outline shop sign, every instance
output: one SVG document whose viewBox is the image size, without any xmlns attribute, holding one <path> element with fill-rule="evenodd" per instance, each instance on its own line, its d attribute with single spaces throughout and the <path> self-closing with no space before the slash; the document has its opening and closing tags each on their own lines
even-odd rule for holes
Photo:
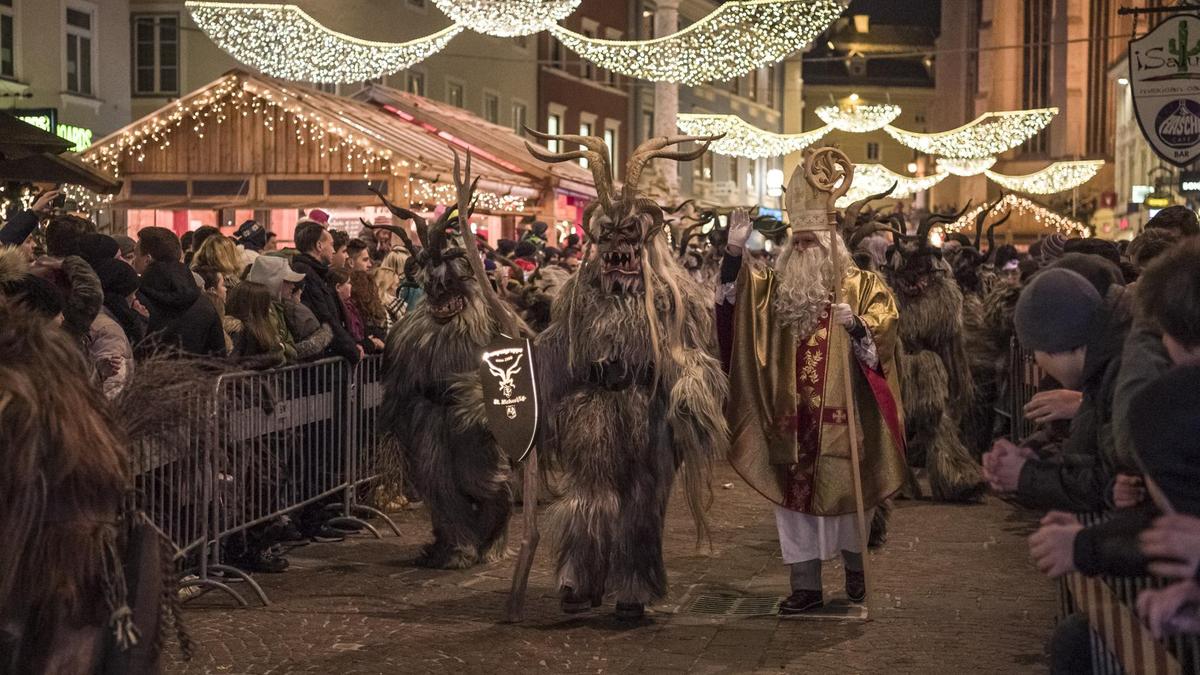
<svg viewBox="0 0 1200 675">
<path fill-rule="evenodd" d="M 1200 16 L 1192 14 L 1178 14 L 1164 20 L 1144 36 L 1129 42 L 1129 79 L 1136 118 L 1144 136 L 1156 153 L 1165 161 L 1180 167 L 1187 165 L 1200 155 Z"/>
<path fill-rule="evenodd" d="M 71 151 L 79 152 L 91 146 L 93 139 L 93 130 L 86 128 L 57 122 L 57 111 L 53 108 L 42 108 L 40 109 L 26 109 L 13 111 L 17 118 L 47 132 L 54 133 L 60 137 L 72 143 Z"/>
</svg>

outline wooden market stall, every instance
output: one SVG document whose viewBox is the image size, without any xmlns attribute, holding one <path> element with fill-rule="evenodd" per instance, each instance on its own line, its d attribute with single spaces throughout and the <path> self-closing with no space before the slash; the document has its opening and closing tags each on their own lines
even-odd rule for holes
<svg viewBox="0 0 1200 675">
<path fill-rule="evenodd" d="M 530 159 L 519 139 L 480 146 L 427 120 L 417 125 L 375 101 L 348 98 L 234 69 L 216 80 L 93 144 L 81 157 L 124 181 L 108 206 L 129 232 L 151 225 L 167 226 L 181 232 L 206 224 L 231 229 L 252 216 L 287 242 L 301 213 L 318 207 L 332 214 L 331 223 L 356 232 L 360 217 L 371 219 L 388 216 L 368 187 L 380 189 L 393 200 L 422 212 L 453 201 L 453 149 L 474 151 L 473 170 L 481 176 L 475 225 L 494 241 L 524 216 L 555 219 L 554 207 L 562 190 L 585 200 L 595 195 L 589 172 L 574 164 L 542 166 Z M 476 117 L 468 122 L 493 137 L 515 133 Z M 520 146 L 520 157 L 511 156 L 511 149 Z"/>
</svg>

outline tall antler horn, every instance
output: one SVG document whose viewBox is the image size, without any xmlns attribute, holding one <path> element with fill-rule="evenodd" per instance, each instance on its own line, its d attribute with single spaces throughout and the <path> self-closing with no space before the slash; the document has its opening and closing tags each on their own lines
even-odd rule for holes
<svg viewBox="0 0 1200 675">
<path fill-rule="evenodd" d="M 898 181 L 894 181 L 892 185 L 885 191 L 878 193 L 869 195 L 862 199 L 851 203 L 843 212 L 843 228 L 852 228 L 856 227 L 858 216 L 862 208 L 871 202 L 885 198 L 891 194 L 898 186 Z"/>
<path fill-rule="evenodd" d="M 406 220 L 412 220 L 416 229 L 422 246 L 428 248 L 432 248 L 426 221 L 423 217 L 407 209 L 397 206 L 391 202 L 383 195 L 381 191 L 368 184 L 368 189 L 377 195 L 388 210 L 397 217 Z"/>
<path fill-rule="evenodd" d="M 563 152 L 550 152 L 525 141 L 526 148 L 535 158 L 550 163 L 558 163 L 580 159 L 586 159 L 593 175 L 598 197 L 603 204 L 610 205 L 614 195 L 612 170 L 609 164 L 609 150 L 604 140 L 594 136 L 548 134 L 524 126 L 526 132 L 543 141 L 553 140 L 583 146 L 583 150 Z"/>
<path fill-rule="evenodd" d="M 991 258 L 995 249 L 995 243 L 994 230 L 1006 222 L 1012 214 L 1011 209 L 998 220 L 990 225 L 987 230 L 988 249 L 984 258 L 985 261 Z"/>
<path fill-rule="evenodd" d="M 405 249 L 410 255 L 415 254 L 415 249 L 407 232 L 404 228 L 392 225 L 377 225 L 370 223 L 364 218 L 360 217 L 359 220 L 363 227 L 372 230 L 381 229 L 389 231 L 398 236 L 401 240 Z"/>
<path fill-rule="evenodd" d="M 1005 195 L 1002 193 L 999 198 L 990 205 L 986 205 L 976 216 L 975 221 L 975 227 L 974 246 L 976 250 L 980 250 L 981 238 L 983 231 L 983 226 L 987 217 L 998 205 Z"/>
<path fill-rule="evenodd" d="M 929 242 L 928 240 L 930 232 L 934 224 L 946 224 L 955 222 L 961 218 L 970 207 L 971 203 L 969 199 L 966 205 L 962 210 L 954 214 L 932 214 L 923 220 L 919 226 L 917 235 L 922 249 L 927 248 Z"/>
<path fill-rule="evenodd" d="M 711 143 L 723 137 L 724 133 L 710 136 L 692 136 L 686 135 L 652 138 L 639 145 L 631 155 L 626 165 L 625 181 L 623 185 L 623 196 L 631 202 L 636 196 L 641 174 L 646 164 L 651 160 L 657 158 L 679 161 L 692 161 L 707 152 Z M 700 147 L 689 151 L 667 151 L 667 147 L 690 141 L 700 142 Z"/>
</svg>

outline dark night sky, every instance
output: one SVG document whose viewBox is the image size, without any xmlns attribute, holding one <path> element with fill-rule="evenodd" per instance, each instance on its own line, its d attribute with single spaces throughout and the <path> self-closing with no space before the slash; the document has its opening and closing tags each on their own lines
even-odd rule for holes
<svg viewBox="0 0 1200 675">
<path fill-rule="evenodd" d="M 937 33 L 940 23 L 940 10 L 941 0 L 853 0 L 844 15 L 867 14 L 883 23 L 909 25 L 921 25 L 930 27 Z"/>
</svg>

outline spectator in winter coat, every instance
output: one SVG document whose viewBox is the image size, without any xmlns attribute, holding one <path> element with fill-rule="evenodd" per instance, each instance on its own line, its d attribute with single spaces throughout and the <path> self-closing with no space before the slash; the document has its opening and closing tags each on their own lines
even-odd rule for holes
<svg viewBox="0 0 1200 675">
<path fill-rule="evenodd" d="M 181 262 L 182 252 L 180 242 L 173 232 L 164 228 L 150 227 L 139 230 L 135 269 L 143 269 L 140 292 L 143 303 L 149 311 L 148 338 L 159 345 L 179 349 L 188 354 L 204 356 L 226 356 L 226 350 L 220 316 L 212 302 L 198 287 L 189 269 Z"/>
<path fill-rule="evenodd" d="M 382 353 L 389 326 L 388 313 L 379 298 L 379 293 L 371 274 L 365 271 L 355 271 L 350 274 L 350 303 L 358 314 L 363 324 L 366 343 L 363 347 L 367 353 Z"/>
<path fill-rule="evenodd" d="M 215 268 L 223 275 L 226 291 L 231 290 L 240 282 L 242 273 L 246 267 L 242 265 L 242 260 L 237 248 L 232 239 L 219 234 L 208 237 L 195 253 L 190 263 L 189 267 L 194 271 L 198 268 L 204 267 Z"/>
<path fill-rule="evenodd" d="M 1110 507 L 1110 483 L 1117 473 L 1118 461 L 1112 429 L 1113 398 L 1117 373 L 1120 369 L 1122 345 L 1129 330 L 1130 316 L 1123 287 L 1112 287 L 1108 299 L 1101 296 L 1094 285 L 1078 273 L 1065 269 L 1050 269 L 1038 274 L 1023 291 L 1016 306 L 1015 323 L 1021 344 L 1034 352 L 1038 364 L 1065 388 L 1082 392 L 1082 400 L 1071 424 L 1070 436 L 1055 456 L 1041 457 L 1029 448 L 1019 448 L 1006 439 L 998 440 L 984 459 L 984 474 L 993 490 L 1012 494 L 1017 501 L 1032 508 L 1078 511 L 1098 511 Z"/>
<path fill-rule="evenodd" d="M 82 342 L 87 336 L 103 302 L 103 293 L 99 281 L 90 265 L 79 256 L 81 240 L 88 234 L 94 232 L 95 226 L 88 221 L 71 215 L 58 215 L 52 217 L 46 228 L 45 238 L 46 254 L 34 261 L 30 268 L 31 273 L 53 283 L 63 295 L 63 328 Z"/>
<path fill-rule="evenodd" d="M 366 272 L 370 270 L 372 266 L 372 260 L 369 254 L 367 244 L 359 239 L 352 239 L 347 243 L 346 250 L 347 261 L 346 262 L 346 270 L 352 273 L 357 271 Z"/>
<path fill-rule="evenodd" d="M 114 257 L 99 259 L 93 266 L 99 278 L 104 294 L 104 305 L 91 326 L 88 351 L 100 379 L 106 397 L 112 399 L 123 390 L 134 370 L 134 358 L 132 345 L 140 341 L 140 316 L 133 307 L 139 282 L 136 272 L 124 261 Z M 129 336 L 130 332 L 135 336 L 132 341 Z"/>
<path fill-rule="evenodd" d="M 268 368 L 286 364 L 288 359 L 285 352 L 282 331 L 285 327 L 277 319 L 272 307 L 272 298 L 267 286 L 251 281 L 241 283 L 229 293 L 227 312 L 241 322 L 241 330 L 231 335 L 233 347 L 229 355 L 248 367 L 257 368 Z"/>
<path fill-rule="evenodd" d="M 302 301 L 312 312 L 320 323 L 330 326 L 334 336 L 328 352 L 347 359 L 351 364 L 357 363 L 363 351 L 342 323 L 338 297 L 325 279 L 329 273 L 333 250 L 332 236 L 322 225 L 309 223 L 298 228 L 295 237 L 298 254 L 292 258 L 291 265 L 295 271 L 304 275 Z"/>
</svg>

